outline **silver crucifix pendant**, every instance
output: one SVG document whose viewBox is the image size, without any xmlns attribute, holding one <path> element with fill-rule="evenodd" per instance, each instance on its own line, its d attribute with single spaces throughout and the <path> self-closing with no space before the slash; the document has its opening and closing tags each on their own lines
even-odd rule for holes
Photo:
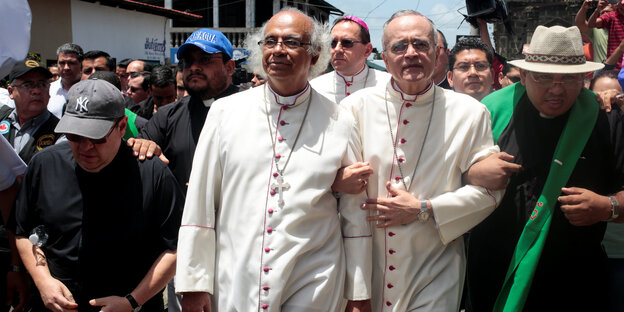
<svg viewBox="0 0 624 312">
<path fill-rule="evenodd" d="M 273 183 L 271 186 L 272 189 L 279 193 L 278 205 L 283 208 L 284 204 L 283 195 L 283 191 L 287 190 L 291 187 L 290 186 L 289 184 L 284 182 L 283 176 L 281 174 L 276 178 L 277 182 L 278 183 Z"/>
</svg>

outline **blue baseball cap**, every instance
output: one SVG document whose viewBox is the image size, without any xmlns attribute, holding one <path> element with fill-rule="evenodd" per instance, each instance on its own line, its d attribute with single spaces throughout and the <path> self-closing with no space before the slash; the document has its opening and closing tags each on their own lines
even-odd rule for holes
<svg viewBox="0 0 624 312">
<path fill-rule="evenodd" d="M 223 53 L 232 58 L 233 52 L 233 48 L 231 42 L 220 31 L 204 28 L 193 32 L 179 48 L 177 52 L 177 58 L 182 59 L 186 49 L 192 45 L 197 47 L 209 54 L 218 53 Z"/>
</svg>

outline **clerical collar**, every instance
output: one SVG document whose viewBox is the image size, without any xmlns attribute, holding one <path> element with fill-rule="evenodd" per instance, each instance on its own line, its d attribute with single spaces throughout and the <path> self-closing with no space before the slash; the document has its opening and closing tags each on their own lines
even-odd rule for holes
<svg viewBox="0 0 624 312">
<path fill-rule="evenodd" d="M 214 98 L 210 98 L 212 99 L 202 100 L 202 101 L 205 107 L 211 107 L 212 103 L 214 102 Z"/>
<path fill-rule="evenodd" d="M 335 71 L 338 76 L 344 80 L 345 84 L 352 84 L 356 81 L 365 81 L 367 77 L 369 71 L 368 66 L 364 65 L 362 69 L 353 75 L 351 76 L 344 75 L 340 73 L 337 71 Z"/>
<path fill-rule="evenodd" d="M 309 82 L 304 89 L 300 92 L 297 94 L 290 96 L 282 96 L 278 94 L 273 90 L 269 84 L 267 84 L 268 88 L 268 89 L 274 97 L 276 103 L 280 105 L 284 105 L 288 106 L 292 105 L 296 105 L 299 99 L 308 91 L 310 87 Z"/>
<path fill-rule="evenodd" d="M 433 82 L 431 80 L 428 86 L 423 90 L 414 95 L 406 94 L 398 85 L 394 79 L 391 79 L 391 85 L 393 90 L 400 95 L 401 98 L 403 102 L 411 102 L 416 101 L 418 97 L 426 93 L 430 90 L 431 90 L 433 86 Z"/>
</svg>

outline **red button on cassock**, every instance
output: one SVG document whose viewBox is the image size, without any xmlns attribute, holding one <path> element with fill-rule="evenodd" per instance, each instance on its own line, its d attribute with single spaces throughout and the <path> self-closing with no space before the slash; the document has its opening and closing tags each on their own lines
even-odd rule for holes
<svg viewBox="0 0 624 312">
<path fill-rule="evenodd" d="M 269 272 L 270 268 L 269 270 L 269 267 L 264 267 L 263 270 L 265 272 Z"/>
<path fill-rule="evenodd" d="M 394 232 L 390 232 L 387 234 L 391 237 L 395 235 L 395 233 Z"/>
<path fill-rule="evenodd" d="M 269 247 L 266 247 L 264 248 L 265 252 L 268 252 L 266 253 L 270 252 L 270 248 Z"/>
<path fill-rule="evenodd" d="M 273 175 L 273 177 L 277 178 L 279 175 L 277 172 L 274 172 Z"/>
<path fill-rule="evenodd" d="M 277 153 L 275 156 L 275 158 L 279 159 L 280 157 L 281 159 L 281 154 Z"/>
<path fill-rule="evenodd" d="M 351 94 L 348 92 L 345 94 L 348 96 Z"/>
<path fill-rule="evenodd" d="M 396 251 L 392 249 L 390 249 L 389 252 L 390 254 L 394 254 Z"/>
<path fill-rule="evenodd" d="M 386 305 L 389 306 L 393 305 L 392 304 L 391 302 L 387 301 L 386 300 Z"/>
<path fill-rule="evenodd" d="M 270 190 L 270 195 L 272 195 L 272 196 L 276 194 L 276 191 L 274 190 Z"/>
<path fill-rule="evenodd" d="M 279 142 L 281 142 L 285 139 L 281 136 L 279 136 L 278 139 Z"/>
<path fill-rule="evenodd" d="M 387 284 L 388 289 L 389 288 L 393 288 L 394 286 L 393 285 L 389 283 L 390 284 Z"/>
<path fill-rule="evenodd" d="M 263 290 L 268 291 L 270 289 L 269 286 L 265 285 L 264 287 L 263 285 Z"/>
<path fill-rule="evenodd" d="M 268 211 L 269 214 L 271 214 L 275 211 L 271 208 L 269 208 Z"/>
<path fill-rule="evenodd" d="M 280 125 L 283 126 L 287 123 L 283 120 L 281 122 L 280 120 Z"/>
<path fill-rule="evenodd" d="M 397 159 L 399 160 L 398 161 L 402 163 L 403 161 L 404 163 L 405 159 L 401 157 Z"/>
<path fill-rule="evenodd" d="M 265 309 L 269 308 L 268 307 L 268 304 L 262 304 L 262 308 Z"/>
<path fill-rule="evenodd" d="M 406 102 L 406 107 L 411 107 L 412 105 L 412 104 L 408 102 L 407 104 Z"/>
<path fill-rule="evenodd" d="M 391 265 L 390 267 L 389 265 L 389 270 L 393 271 L 393 270 L 397 269 L 395 267 Z"/>
<path fill-rule="evenodd" d="M 401 177 L 399 176 L 395 176 L 395 179 L 397 182 L 401 180 Z"/>
<path fill-rule="evenodd" d="M 407 120 L 403 120 L 403 124 L 405 125 L 409 123 L 409 121 Z"/>
<path fill-rule="evenodd" d="M 269 234 L 273 232 L 273 230 L 270 226 L 268 229 L 267 227 L 267 231 Z"/>
<path fill-rule="evenodd" d="M 403 144 L 405 144 L 406 143 L 406 139 L 403 138 L 399 141 Z"/>
</svg>

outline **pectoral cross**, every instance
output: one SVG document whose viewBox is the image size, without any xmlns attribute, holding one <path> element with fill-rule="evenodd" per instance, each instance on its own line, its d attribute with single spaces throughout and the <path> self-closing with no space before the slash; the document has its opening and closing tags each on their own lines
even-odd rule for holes
<svg viewBox="0 0 624 312">
<path fill-rule="evenodd" d="M 290 186 L 289 184 L 284 182 L 283 176 L 281 174 L 276 178 L 277 182 L 278 183 L 274 183 L 271 185 L 271 189 L 276 190 L 279 194 L 278 205 L 281 207 L 285 206 L 284 205 L 283 195 L 283 191 L 287 190 L 291 187 Z"/>
</svg>

